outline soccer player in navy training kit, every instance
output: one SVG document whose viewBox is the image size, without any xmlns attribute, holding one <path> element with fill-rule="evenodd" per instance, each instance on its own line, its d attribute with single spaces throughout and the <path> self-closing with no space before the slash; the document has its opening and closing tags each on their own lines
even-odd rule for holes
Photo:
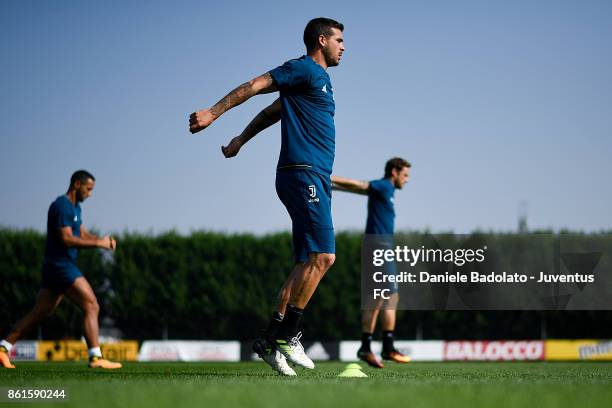
<svg viewBox="0 0 612 408">
<path fill-rule="evenodd" d="M 35 327 L 42 320 L 50 315 L 65 295 L 83 311 L 83 327 L 85 339 L 88 347 L 89 367 L 94 368 L 113 369 L 120 368 L 122 364 L 104 359 L 101 353 L 98 336 L 99 330 L 98 318 L 99 306 L 93 290 L 76 265 L 77 250 L 83 248 L 101 248 L 112 250 L 116 249 L 116 241 L 110 236 L 98 237 L 87 231 L 82 223 L 80 203 L 92 195 L 95 184 L 95 177 L 85 170 L 79 170 L 72 175 L 67 193 L 59 197 L 49 206 L 47 224 L 47 235 L 42 273 L 42 285 L 33 308 L 29 313 L 14 325 L 10 332 L 0 343 L 0 365 L 6 368 L 15 368 L 9 359 L 10 352 L 15 342 L 24 334 Z"/>
<path fill-rule="evenodd" d="M 286 360 L 305 368 L 314 369 L 314 364 L 305 353 L 300 341 L 299 323 L 305 308 L 323 276 L 335 261 L 335 242 L 331 211 L 331 186 L 330 179 L 335 152 L 335 137 L 333 88 L 326 68 L 339 65 L 344 48 L 342 23 L 326 18 L 315 18 L 307 24 L 303 36 L 307 54 L 292 60 L 236 88 L 212 107 L 190 114 L 190 132 L 195 133 L 204 129 L 225 112 L 257 94 L 279 92 L 281 96 L 258 114 L 239 136 L 232 139 L 221 151 L 227 157 L 234 157 L 243 145 L 258 133 L 280 120 L 282 141 L 276 176 L 276 191 L 292 219 L 294 267 L 279 293 L 278 304 L 263 337 L 255 341 L 253 348 L 257 354 L 282 375 L 296 375 Z"/>
<path fill-rule="evenodd" d="M 368 195 L 368 208 L 366 228 L 366 235 L 377 235 L 386 244 L 391 245 L 394 232 L 394 220 L 395 216 L 394 203 L 394 195 L 395 189 L 401 189 L 409 179 L 409 170 L 411 166 L 406 160 L 399 158 L 392 158 L 385 164 L 385 173 L 384 178 L 368 182 L 334 176 L 331 177 L 332 189 Z M 395 349 L 393 341 L 396 319 L 396 309 L 399 298 L 397 283 L 392 283 L 389 288 L 392 294 L 386 304 L 380 302 L 371 310 L 362 310 L 362 344 L 358 352 L 358 357 L 372 366 L 378 368 L 383 368 L 383 364 L 378 360 L 371 350 L 371 341 L 379 313 L 382 318 L 383 349 L 382 354 L 383 359 L 403 363 L 410 362 L 409 358 Z M 385 273 L 395 275 L 395 264 L 388 263 Z"/>
</svg>

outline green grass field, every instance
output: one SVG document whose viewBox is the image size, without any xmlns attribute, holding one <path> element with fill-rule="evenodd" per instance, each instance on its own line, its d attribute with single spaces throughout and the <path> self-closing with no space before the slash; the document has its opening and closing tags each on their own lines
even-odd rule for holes
<svg viewBox="0 0 612 408">
<path fill-rule="evenodd" d="M 222 407 L 315 407 L 319 406 L 352 407 L 408 406 L 412 408 L 445 406 L 452 407 L 577 407 L 612 407 L 612 363 L 584 362 L 566 363 L 414 363 L 407 365 L 389 365 L 383 370 L 363 368 L 370 378 L 336 378 L 346 364 L 340 363 L 319 363 L 314 371 L 298 370 L 298 378 L 285 378 L 275 375 L 264 363 L 126 363 L 123 369 L 113 372 L 88 369 L 83 363 L 18 363 L 16 370 L 0 370 L 0 388 L 63 388 L 67 390 L 69 401 L 58 403 L 44 403 L 43 406 L 80 407 L 104 407 L 115 406 L 138 407 L 177 407 L 181 406 Z M 0 402 L 0 406 L 39 406 L 39 403 L 16 404 Z"/>
</svg>

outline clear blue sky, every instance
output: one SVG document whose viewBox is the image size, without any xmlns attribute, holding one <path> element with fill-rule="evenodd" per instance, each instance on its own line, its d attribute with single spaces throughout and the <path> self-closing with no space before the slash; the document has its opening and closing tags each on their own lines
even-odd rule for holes
<svg viewBox="0 0 612 408">
<path fill-rule="evenodd" d="M 398 154 L 413 163 L 413 178 L 403 191 L 396 192 L 396 228 L 467 232 L 477 228 L 508 231 L 516 228 L 519 203 L 526 200 L 530 228 L 597 230 L 612 228 L 612 16 L 611 1 L 442 1 L 352 2 L 346 1 L 270 2 L 226 1 L 222 2 L 64 1 L 3 1 L 0 6 L 1 88 L 0 131 L 0 225 L 44 230 L 48 204 L 66 190 L 70 173 L 79 168 L 89 169 L 99 180 L 93 196 L 84 205 L 84 222 L 103 231 L 159 232 L 174 228 L 185 233 L 196 229 L 261 233 L 290 229 L 290 221 L 274 190 L 275 167 L 280 145 L 280 125 L 273 126 L 251 141 L 236 158 L 229 160 L 222 157 L 219 146 L 238 134 L 253 116 L 275 98 L 271 95 L 258 96 L 229 112 L 205 131 L 193 136 L 189 134 L 187 117 L 192 111 L 212 105 L 235 86 L 305 52 L 301 37 L 307 20 L 324 15 L 344 22 L 346 51 L 340 66 L 330 69 L 336 103 L 336 174 L 366 180 L 380 177 L 385 160 Z M 366 204 L 364 197 L 336 193 L 333 204 L 336 229 L 361 229 L 365 226 Z"/>
</svg>

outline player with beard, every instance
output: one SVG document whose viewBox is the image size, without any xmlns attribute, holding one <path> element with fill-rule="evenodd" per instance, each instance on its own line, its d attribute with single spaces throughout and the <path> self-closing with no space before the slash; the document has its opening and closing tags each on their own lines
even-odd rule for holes
<svg viewBox="0 0 612 408">
<path fill-rule="evenodd" d="M 67 193 L 60 196 L 49 206 L 47 224 L 47 235 L 42 273 L 42 287 L 38 293 L 35 304 L 31 311 L 15 324 L 8 335 L 0 343 L 0 365 L 6 368 L 16 368 L 9 360 L 10 352 L 16 341 L 36 326 L 45 318 L 49 317 L 65 296 L 83 311 L 83 330 L 88 349 L 89 367 L 93 368 L 112 369 L 120 368 L 122 364 L 104 359 L 100 350 L 98 317 L 99 307 L 95 294 L 76 264 L 78 250 L 84 248 L 102 248 L 115 251 L 116 242 L 111 236 L 98 237 L 88 231 L 82 223 L 80 203 L 92 195 L 95 184 L 95 176 L 84 170 L 79 170 L 72 175 Z"/>
<path fill-rule="evenodd" d="M 365 235 L 375 236 L 382 246 L 391 248 L 393 239 L 395 214 L 394 203 L 394 193 L 396 189 L 402 189 L 409 179 L 410 163 L 401 158 L 392 158 L 385 164 L 385 173 L 383 178 L 369 182 L 334 176 L 331 177 L 332 183 L 332 189 L 366 195 L 368 196 L 368 210 Z M 362 344 L 358 352 L 358 357 L 372 366 L 378 368 L 383 368 L 383 364 L 379 361 L 371 350 L 371 341 L 376 326 L 377 316 L 381 316 L 383 341 L 382 358 L 400 363 L 406 363 L 411 360 L 394 348 L 394 333 L 396 321 L 396 309 L 399 298 L 397 282 L 389 285 L 391 295 L 389 300 L 384 303 L 379 301 L 372 310 L 362 310 Z M 391 263 L 386 263 L 385 275 L 396 275 L 395 264 Z"/>
<path fill-rule="evenodd" d="M 254 351 L 282 375 L 296 375 L 285 360 L 312 370 L 314 364 L 305 353 L 300 341 L 301 335 L 299 328 L 303 312 L 320 281 L 335 260 L 335 243 L 331 209 L 331 192 L 330 179 L 335 153 L 335 137 L 333 88 L 326 68 L 338 66 L 344 49 L 342 24 L 329 18 L 315 18 L 307 24 L 303 37 L 307 55 L 286 62 L 282 65 L 236 88 L 212 107 L 190 114 L 190 132 L 195 133 L 204 129 L 225 112 L 258 94 L 280 92 L 279 98 L 257 115 L 239 136 L 234 137 L 222 150 L 226 157 L 234 157 L 244 144 L 257 134 L 281 120 L 281 150 L 276 172 L 276 191 L 292 219 L 294 266 L 280 291 L 276 308 L 263 337 L 254 342 Z"/>
</svg>

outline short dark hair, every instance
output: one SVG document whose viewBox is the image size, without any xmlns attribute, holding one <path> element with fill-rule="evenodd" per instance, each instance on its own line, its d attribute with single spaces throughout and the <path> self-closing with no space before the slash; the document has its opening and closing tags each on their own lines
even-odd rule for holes
<svg viewBox="0 0 612 408">
<path fill-rule="evenodd" d="M 331 29 L 335 28 L 343 32 L 344 25 L 330 18 L 319 17 L 309 21 L 304 31 L 303 40 L 308 52 L 317 47 L 319 36 L 322 35 L 328 37 L 332 35 Z"/>
<path fill-rule="evenodd" d="M 385 178 L 388 178 L 392 176 L 392 169 L 401 170 L 405 167 L 411 168 L 411 164 L 407 161 L 404 159 L 397 157 L 396 157 L 387 161 L 386 165 L 385 166 Z"/>
<path fill-rule="evenodd" d="M 95 181 L 95 177 L 89 172 L 85 170 L 81 169 L 74 172 L 71 177 L 70 182 L 70 188 L 72 188 L 73 187 L 75 182 L 78 181 L 82 183 L 86 183 L 88 179 Z"/>
</svg>

